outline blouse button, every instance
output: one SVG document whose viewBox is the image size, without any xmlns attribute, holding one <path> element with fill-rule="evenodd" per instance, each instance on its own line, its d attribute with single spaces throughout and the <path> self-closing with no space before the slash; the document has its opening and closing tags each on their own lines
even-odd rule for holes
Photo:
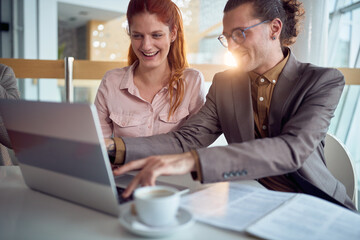
<svg viewBox="0 0 360 240">
<path fill-rule="evenodd" d="M 264 99 L 265 98 L 261 97 L 258 99 L 262 102 Z"/>
</svg>

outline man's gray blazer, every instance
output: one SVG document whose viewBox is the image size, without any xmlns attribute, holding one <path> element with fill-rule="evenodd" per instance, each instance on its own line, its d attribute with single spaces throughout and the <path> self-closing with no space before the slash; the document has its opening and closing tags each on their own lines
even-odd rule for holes
<svg viewBox="0 0 360 240">
<path fill-rule="evenodd" d="M 338 70 L 318 67 L 297 61 L 291 53 L 288 61 L 279 77 L 272 96 L 268 119 L 268 138 L 254 139 L 254 123 L 250 79 L 245 75 L 238 73 L 234 70 L 229 70 L 215 75 L 204 106 L 196 115 L 191 118 L 177 131 L 166 134 L 143 138 L 123 138 L 126 147 L 125 162 L 145 157 L 151 155 L 177 153 L 196 149 L 199 156 L 204 183 L 223 181 L 257 179 L 269 176 L 284 175 L 299 185 L 303 192 L 317 196 L 346 206 L 352 209 L 356 209 L 347 195 L 344 185 L 334 178 L 325 166 L 324 151 L 324 141 L 330 122 L 339 101 L 344 85 L 344 77 Z M 229 145 L 206 148 L 223 132 Z"/>
</svg>

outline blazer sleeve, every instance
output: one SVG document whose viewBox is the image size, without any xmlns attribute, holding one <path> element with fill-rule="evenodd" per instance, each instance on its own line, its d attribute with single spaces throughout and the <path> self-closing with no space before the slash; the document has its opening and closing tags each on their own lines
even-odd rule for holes
<svg viewBox="0 0 360 240">
<path fill-rule="evenodd" d="M 289 96 L 289 100 L 284 105 L 278 108 L 283 110 L 281 119 L 280 116 L 277 124 L 282 124 L 280 132 L 267 138 L 259 139 L 237 143 L 233 143 L 227 146 L 210 148 L 202 148 L 197 150 L 200 159 L 203 182 L 213 182 L 220 181 L 257 179 L 270 176 L 281 175 L 295 171 L 301 168 L 309 157 L 316 149 L 325 136 L 344 87 L 344 78 L 340 72 L 334 69 L 321 69 L 319 68 L 308 71 L 298 80 Z"/>
<path fill-rule="evenodd" d="M 134 138 L 122 137 L 126 148 L 125 157 L 125 162 L 127 162 L 153 155 L 168 154 L 180 153 L 207 146 L 214 142 L 219 136 L 222 133 L 216 108 L 216 84 L 213 82 L 206 97 L 206 102 L 199 112 L 190 117 L 179 130 L 165 134 L 157 135 L 148 137 Z"/>
<path fill-rule="evenodd" d="M 3 99 L 19 99 L 20 97 L 17 87 L 17 84 L 15 75 L 13 71 L 10 67 L 0 64 L 0 98 Z M 1 116 L 0 117 L 0 143 L 6 146 L 6 147 L 11 148 L 11 143 L 3 122 Z"/>
<path fill-rule="evenodd" d="M 0 98 L 3 99 L 18 99 L 20 98 L 17 86 L 17 84 L 15 75 L 13 71 L 10 67 L 1 64 L 0 69 Z"/>
</svg>

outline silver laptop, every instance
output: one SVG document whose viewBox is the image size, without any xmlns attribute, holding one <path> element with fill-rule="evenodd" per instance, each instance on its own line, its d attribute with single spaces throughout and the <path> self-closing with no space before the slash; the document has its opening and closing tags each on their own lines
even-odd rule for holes
<svg viewBox="0 0 360 240">
<path fill-rule="evenodd" d="M 114 216 L 119 216 L 123 208 L 128 207 L 129 199 L 122 199 L 120 194 L 133 177 L 132 175 L 124 175 L 119 177 L 115 183 L 107 153 L 95 105 L 83 104 L 55 103 L 44 102 L 0 100 L 0 112 L 7 130 L 16 156 L 26 184 L 32 189 L 86 206 Z M 176 186 L 180 191 L 186 191 L 186 187 L 170 185 L 161 181 L 156 184 Z"/>
</svg>

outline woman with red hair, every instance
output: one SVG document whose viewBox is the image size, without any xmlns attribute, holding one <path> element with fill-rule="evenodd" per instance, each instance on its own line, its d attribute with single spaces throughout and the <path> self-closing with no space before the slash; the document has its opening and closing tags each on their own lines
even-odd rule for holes
<svg viewBox="0 0 360 240">
<path fill-rule="evenodd" d="M 95 102 L 100 120 L 104 138 L 129 136 L 133 137 L 146 136 L 163 133 L 178 129 L 181 124 L 192 115 L 199 111 L 205 100 L 203 75 L 199 71 L 189 68 L 186 58 L 184 34 L 180 9 L 170 0 L 131 0 L 127 9 L 128 31 L 131 41 L 128 54 L 128 66 L 123 68 L 110 70 L 105 74 L 98 90 Z"/>
</svg>

